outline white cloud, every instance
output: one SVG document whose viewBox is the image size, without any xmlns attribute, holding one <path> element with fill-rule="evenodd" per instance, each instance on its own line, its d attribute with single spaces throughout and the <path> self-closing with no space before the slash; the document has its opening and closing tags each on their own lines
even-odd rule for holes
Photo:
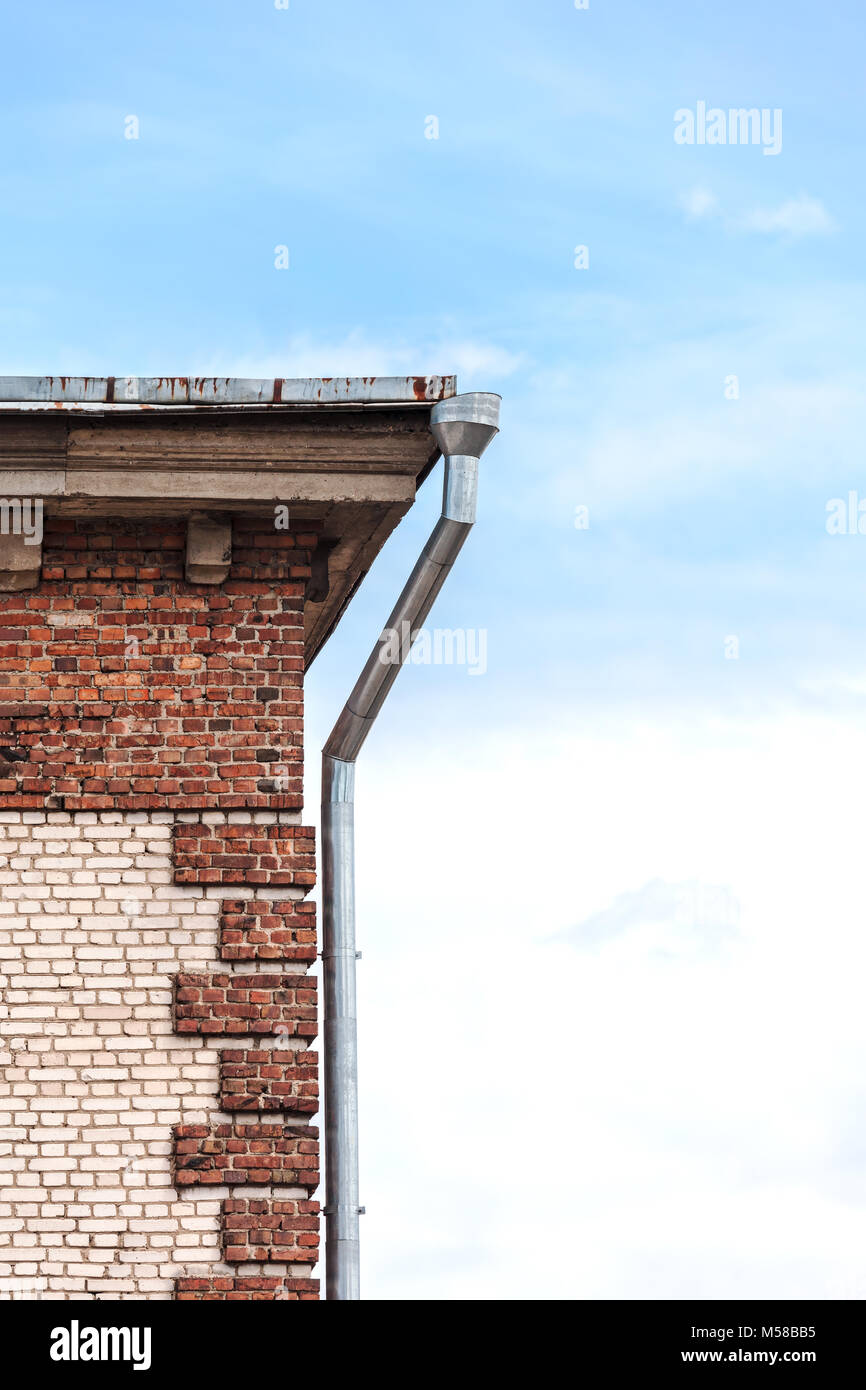
<svg viewBox="0 0 866 1390">
<path fill-rule="evenodd" d="M 796 239 L 827 234 L 835 230 L 835 223 L 820 200 L 801 193 L 797 197 L 789 198 L 774 208 L 758 208 L 739 215 L 724 215 L 723 221 L 725 229 L 730 232 L 752 232 L 768 235 L 778 235 Z M 722 217 L 722 208 L 716 195 L 706 187 L 696 186 L 679 196 L 678 203 L 690 222 Z"/>
<path fill-rule="evenodd" d="M 358 887 L 362 1111 L 363 1263 L 367 1298 L 529 1298 L 862 1297 L 866 1212 L 861 1168 L 864 1022 L 860 789 L 851 771 L 866 760 L 863 721 L 777 714 L 766 722 L 646 720 L 619 724 L 594 710 L 579 732 L 572 707 L 546 730 L 527 723 L 489 738 L 456 737 L 443 761 L 440 748 L 379 734 L 358 784 Z M 741 906 L 739 943 L 731 951 L 656 958 L 631 931 L 594 953 L 549 940 L 576 920 L 599 916 L 657 877 L 671 884 L 728 884 Z M 544 1252 L 526 1285 L 526 1252 Z"/>
<path fill-rule="evenodd" d="M 659 960 L 708 955 L 722 951 L 736 940 L 738 934 L 739 906 L 726 885 L 692 881 L 673 883 L 657 878 L 637 890 L 619 894 L 609 906 L 591 914 L 559 936 L 559 940 L 568 942 L 579 949 L 589 950 L 614 947 L 634 959 L 636 948 L 645 952 L 649 958 Z"/>
<path fill-rule="evenodd" d="M 716 215 L 719 209 L 718 200 L 715 194 L 703 187 L 697 186 L 687 192 L 680 195 L 679 203 L 689 219 L 698 220 Z"/>
<path fill-rule="evenodd" d="M 736 225 L 745 230 L 771 235 L 776 234 L 796 238 L 828 234 L 834 230 L 835 224 L 821 201 L 803 193 L 795 198 L 788 199 L 777 207 L 768 209 L 756 209 L 742 217 Z"/>
<path fill-rule="evenodd" d="M 490 389 L 492 379 L 509 377 L 523 364 L 524 358 L 495 343 L 459 335 L 435 334 L 425 341 L 413 343 L 402 341 L 387 342 L 369 337 L 362 329 L 355 329 L 334 340 L 319 340 L 305 333 L 290 335 L 280 351 L 248 352 L 239 357 L 234 350 L 217 357 L 209 348 L 209 363 L 197 374 L 261 377 L 349 376 L 438 374 L 457 374 L 459 390 Z"/>
<path fill-rule="evenodd" d="M 751 487 L 826 487 L 823 497 L 839 496 L 839 477 L 856 486 L 856 457 L 866 424 L 866 375 L 857 325 L 866 309 L 866 297 L 857 285 L 812 291 L 753 287 L 747 297 L 705 304 L 699 321 L 672 332 L 655 311 L 626 304 L 598 305 L 599 336 L 616 331 L 622 344 L 614 363 L 561 355 L 553 366 L 520 377 L 507 389 L 508 425 L 496 447 L 506 469 L 514 458 L 512 496 L 515 513 L 547 522 L 553 517 L 572 518 L 576 503 L 588 504 L 594 521 L 611 515 L 662 514 L 673 502 L 731 489 L 747 476 Z M 521 471 L 530 456 L 542 461 L 529 489 Z M 728 374 L 738 376 L 740 399 L 725 399 Z M 549 324 L 558 326 L 556 303 L 543 306 Z"/>
</svg>

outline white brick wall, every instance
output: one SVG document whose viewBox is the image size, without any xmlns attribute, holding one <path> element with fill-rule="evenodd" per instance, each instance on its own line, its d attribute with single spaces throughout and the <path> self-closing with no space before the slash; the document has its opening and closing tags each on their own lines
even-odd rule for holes
<svg viewBox="0 0 866 1390">
<path fill-rule="evenodd" d="M 169 1298 L 176 1277 L 219 1265 L 218 1218 L 225 1187 L 176 1192 L 171 1181 L 171 1125 L 218 1119 L 218 1046 L 213 1040 L 176 1036 L 171 1023 L 172 976 L 180 969 L 217 968 L 219 899 L 239 896 L 239 890 L 174 886 L 170 858 L 171 813 L 0 813 L 0 1298 Z"/>
</svg>

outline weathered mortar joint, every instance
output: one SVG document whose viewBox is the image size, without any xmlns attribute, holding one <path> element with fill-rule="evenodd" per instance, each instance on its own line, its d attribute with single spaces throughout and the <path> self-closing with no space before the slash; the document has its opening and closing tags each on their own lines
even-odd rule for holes
<svg viewBox="0 0 866 1390">
<path fill-rule="evenodd" d="M 194 512 L 188 519 L 186 541 L 185 576 L 188 582 L 214 585 L 223 583 L 227 578 L 231 567 L 232 553 L 232 520 Z"/>
</svg>

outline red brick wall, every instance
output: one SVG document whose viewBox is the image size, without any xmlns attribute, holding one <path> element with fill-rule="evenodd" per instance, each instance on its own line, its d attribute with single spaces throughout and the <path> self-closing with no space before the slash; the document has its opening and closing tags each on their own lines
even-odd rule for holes
<svg viewBox="0 0 866 1390">
<path fill-rule="evenodd" d="M 228 1112 L 240 1110 L 266 1112 L 282 1111 L 299 1114 L 313 1114 L 318 1108 L 318 1054 L 308 1051 L 297 1053 L 283 1047 L 271 1049 L 257 1047 L 223 1050 L 220 1063 L 220 1101 L 222 1109 Z"/>
<path fill-rule="evenodd" d="M 288 899 L 275 901 L 257 898 L 222 900 L 220 920 L 220 956 L 225 961 L 288 960 L 310 963 L 316 959 L 316 915 L 314 903 Z"/>
<path fill-rule="evenodd" d="M 313 827 L 290 824 L 210 824 L 198 822 L 177 824 L 174 829 L 175 883 L 203 884 L 214 883 L 301 887 L 306 890 L 315 884 L 315 833 Z"/>
<path fill-rule="evenodd" d="M 273 1035 L 313 1037 L 317 1034 L 316 979 L 298 974 L 229 973 L 227 966 L 223 972 L 211 974 L 177 973 L 176 978 L 174 1014 L 176 1032 L 186 1034 Z"/>
<path fill-rule="evenodd" d="M 13 753 L 0 762 L 0 806 L 65 809 L 299 808 L 302 804 L 303 604 L 315 534 L 273 530 L 263 521 L 234 520 L 231 575 L 220 587 L 189 584 L 184 579 L 185 523 L 46 520 L 42 581 L 36 590 L 0 596 L 0 745 Z"/>
<path fill-rule="evenodd" d="M 175 1186 L 187 1196 L 194 1183 L 229 1188 L 219 1220 L 223 1262 L 283 1264 L 289 1273 L 229 1275 L 224 1268 L 177 1279 L 177 1299 L 315 1299 L 319 1284 L 306 1276 L 318 1248 L 318 1205 L 310 1198 L 318 1182 L 317 1131 L 304 1122 L 317 1109 L 317 1058 L 305 1045 L 317 1035 L 315 981 L 302 973 L 316 958 L 316 912 L 300 898 L 315 882 L 315 831 L 295 823 L 303 804 L 303 600 L 316 538 L 313 530 L 277 531 L 265 519 L 235 519 L 229 579 L 214 587 L 185 581 L 185 521 L 46 520 L 41 581 L 37 589 L 0 595 L 0 810 L 70 813 L 174 811 L 172 871 L 176 885 L 239 885 L 220 910 L 220 961 L 210 973 L 176 974 L 173 1025 L 184 1036 L 231 1035 L 231 1050 L 220 1059 L 218 1103 L 229 1116 L 226 1123 L 175 1126 L 172 1137 Z M 252 1182 L 269 1188 L 254 1200 L 234 1196 Z M 307 1190 L 307 1200 L 279 1191 L 280 1186 Z"/>
<path fill-rule="evenodd" d="M 224 1203 L 222 1236 L 225 1259 L 231 1263 L 286 1261 L 300 1262 L 315 1259 L 318 1243 L 318 1204 L 307 1200 L 268 1200 L 252 1197 L 232 1198 Z"/>
<path fill-rule="evenodd" d="M 232 1124 L 175 1126 L 174 1153 L 176 1181 L 180 1187 L 195 1182 L 226 1184 L 277 1184 L 306 1187 L 314 1191 L 319 1182 L 318 1159 L 318 1129 L 308 1126 L 290 1127 L 275 1123 L 244 1125 L 238 1128 Z"/>
<path fill-rule="evenodd" d="M 188 1277 L 180 1278 L 177 1282 L 176 1298 L 180 1301 L 316 1301 L 319 1296 L 319 1286 L 316 1280 L 262 1276 L 231 1277 L 209 1276 L 205 1278 Z"/>
</svg>

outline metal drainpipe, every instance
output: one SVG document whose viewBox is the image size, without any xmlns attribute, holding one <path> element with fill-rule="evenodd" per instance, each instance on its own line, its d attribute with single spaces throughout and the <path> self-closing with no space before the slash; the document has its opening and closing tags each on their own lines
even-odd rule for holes
<svg viewBox="0 0 866 1390">
<path fill-rule="evenodd" d="M 465 393 L 438 403 L 431 412 L 430 428 L 445 458 L 442 512 L 381 634 L 322 751 L 322 785 L 323 936 L 326 1163 L 326 1297 L 330 1300 L 360 1299 L 358 1119 L 354 845 L 354 775 L 356 758 L 408 652 L 400 641 L 401 664 L 382 657 L 391 632 L 410 634 L 409 646 L 429 612 L 475 520 L 478 460 L 498 430 L 500 396 L 489 393 Z"/>
</svg>

